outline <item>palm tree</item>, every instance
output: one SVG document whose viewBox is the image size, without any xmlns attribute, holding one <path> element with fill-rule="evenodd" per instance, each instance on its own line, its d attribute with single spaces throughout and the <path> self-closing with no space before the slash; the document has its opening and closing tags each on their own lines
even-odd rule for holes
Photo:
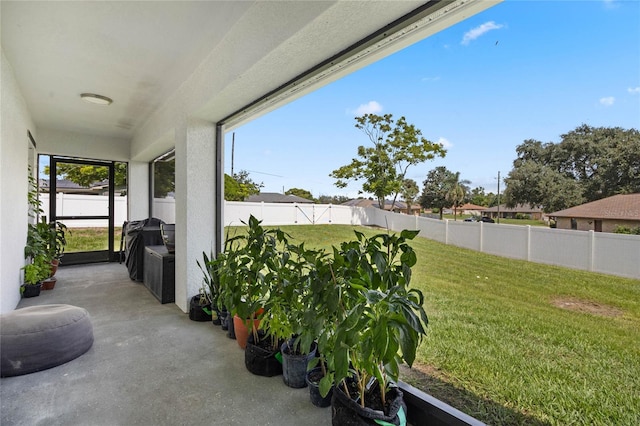
<svg viewBox="0 0 640 426">
<path fill-rule="evenodd" d="M 463 205 L 465 201 L 468 186 L 466 186 L 470 183 L 468 180 L 464 180 L 460 181 L 460 172 L 456 172 L 452 177 L 450 183 L 450 188 L 446 195 L 446 198 L 451 204 L 454 209 L 454 220 L 457 220 L 457 208 Z"/>
</svg>

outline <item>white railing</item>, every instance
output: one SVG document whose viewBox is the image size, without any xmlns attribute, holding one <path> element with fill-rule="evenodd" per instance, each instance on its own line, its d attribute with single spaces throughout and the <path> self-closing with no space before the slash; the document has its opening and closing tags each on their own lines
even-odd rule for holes
<svg viewBox="0 0 640 426">
<path fill-rule="evenodd" d="M 252 214 L 266 226 L 324 224 L 371 225 L 398 231 L 405 229 L 420 229 L 420 236 L 444 243 L 500 256 L 632 278 L 640 279 L 640 236 L 526 226 L 443 220 L 387 212 L 374 208 L 363 208 L 326 204 L 304 204 L 225 202 L 224 215 L 224 226 L 242 225 Z M 107 215 L 107 197 L 66 194 L 58 194 L 57 207 L 59 215 L 72 216 L 85 215 Z M 154 215 L 168 223 L 174 222 L 175 201 L 171 199 L 155 199 L 154 204 Z M 126 219 L 127 206 L 125 197 L 116 197 L 115 214 L 115 225 L 120 226 Z M 71 227 L 90 226 L 108 226 L 97 221 L 78 221 L 66 224 Z M 42 194 L 43 208 L 48 214 L 48 194 Z"/>
</svg>

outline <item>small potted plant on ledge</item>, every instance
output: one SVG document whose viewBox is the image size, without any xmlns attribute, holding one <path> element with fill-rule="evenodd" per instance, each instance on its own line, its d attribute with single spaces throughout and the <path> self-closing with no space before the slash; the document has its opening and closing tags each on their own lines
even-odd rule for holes
<svg viewBox="0 0 640 426">
<path fill-rule="evenodd" d="M 64 253 L 67 242 L 66 239 L 66 233 L 69 232 L 67 226 L 60 222 L 57 221 L 48 223 L 48 230 L 47 234 L 48 238 L 48 252 L 51 259 L 51 276 L 54 276 L 57 271 L 60 261 Z"/>
<path fill-rule="evenodd" d="M 26 265 L 21 269 L 24 269 L 24 283 L 20 289 L 22 297 L 26 298 L 39 296 L 43 280 L 49 278 L 50 274 L 50 264 L 47 258 L 43 255 L 39 255 L 34 258 L 32 263 Z"/>
</svg>

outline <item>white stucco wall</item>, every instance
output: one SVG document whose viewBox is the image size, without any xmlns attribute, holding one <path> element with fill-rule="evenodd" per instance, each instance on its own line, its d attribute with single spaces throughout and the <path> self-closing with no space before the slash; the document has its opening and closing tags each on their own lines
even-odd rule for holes
<svg viewBox="0 0 640 426">
<path fill-rule="evenodd" d="M 28 211 L 26 196 L 28 188 L 27 171 L 29 162 L 34 160 L 34 153 L 29 147 L 28 130 L 38 140 L 34 125 L 22 95 L 16 81 L 13 70 L 2 51 L 0 75 L 1 84 L 0 91 L 0 107 L 1 111 L 0 132 L 0 191 L 2 195 L 0 199 L 0 313 L 11 311 L 16 307 L 20 299 L 19 288 L 22 281 L 22 274 L 20 269 L 24 264 L 23 247 L 26 242 Z"/>
<path fill-rule="evenodd" d="M 89 159 L 115 161 L 129 161 L 129 141 L 125 139 L 114 138 L 63 131 L 55 129 L 43 128 L 38 128 L 38 152 L 44 154 L 53 154 L 57 155 Z"/>
<path fill-rule="evenodd" d="M 202 282 L 202 274 L 195 261 L 202 258 L 202 251 L 209 253 L 215 245 L 215 137 L 215 124 L 200 120 L 189 120 L 187 125 L 176 130 L 176 157 L 175 172 L 176 194 L 176 251 L 175 274 L 175 304 L 185 312 L 188 312 L 188 298 L 197 294 Z"/>
</svg>

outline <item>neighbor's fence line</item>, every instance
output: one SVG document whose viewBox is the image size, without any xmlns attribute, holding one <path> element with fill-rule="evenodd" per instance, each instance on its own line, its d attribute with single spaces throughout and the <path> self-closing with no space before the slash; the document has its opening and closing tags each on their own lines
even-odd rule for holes
<svg viewBox="0 0 640 426">
<path fill-rule="evenodd" d="M 339 224 L 373 226 L 399 231 L 406 229 L 420 230 L 420 236 L 447 244 L 505 257 L 626 277 L 640 279 L 640 236 L 584 231 L 554 229 L 543 227 L 443 220 L 393 213 L 374 208 L 364 208 L 326 204 L 299 204 L 234 202 L 226 201 L 223 222 L 225 226 L 242 225 L 252 214 L 267 226 L 325 224 Z M 66 194 L 58 193 L 57 214 L 62 216 L 97 215 L 108 215 L 108 200 L 106 196 Z M 154 199 L 154 215 L 168 223 L 175 223 L 175 199 Z M 127 196 L 115 197 L 115 226 L 120 226 L 127 218 Z M 107 221 L 91 221 L 76 220 L 65 223 L 71 227 L 107 227 Z M 41 194 L 45 215 L 48 215 L 48 194 Z"/>
<path fill-rule="evenodd" d="M 61 192 L 56 194 L 56 212 L 57 216 L 108 216 L 108 196 L 96 195 L 67 194 Z M 114 204 L 114 223 L 116 228 L 122 225 L 127 219 L 127 196 L 116 196 Z M 90 227 L 108 227 L 108 220 L 104 219 L 88 220 L 79 219 L 77 220 L 65 220 L 65 225 L 71 228 Z M 43 193 L 39 195 L 45 217 L 49 217 L 49 193 Z"/>
<path fill-rule="evenodd" d="M 225 226 L 240 225 L 242 220 L 246 222 L 251 214 L 267 225 L 301 224 L 324 223 L 375 226 L 396 231 L 415 229 L 420 231 L 419 236 L 456 246 L 499 256 L 632 278 L 640 279 L 640 236 L 584 231 L 553 229 L 544 227 L 483 223 L 433 219 L 424 217 L 393 213 L 374 208 L 362 208 L 345 206 L 225 202 Z M 331 214 L 316 221 L 311 220 L 313 213 L 328 208 Z"/>
</svg>

